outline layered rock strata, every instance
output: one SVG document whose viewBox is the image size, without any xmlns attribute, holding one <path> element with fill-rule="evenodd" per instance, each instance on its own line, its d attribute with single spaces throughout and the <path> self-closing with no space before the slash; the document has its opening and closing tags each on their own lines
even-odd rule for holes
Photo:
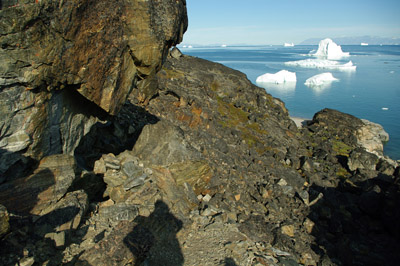
<svg viewBox="0 0 400 266">
<path fill-rule="evenodd" d="M 82 137 L 90 131 L 91 126 L 100 120 L 104 120 L 107 114 L 116 115 L 133 88 L 138 88 L 142 101 L 148 100 L 149 94 L 144 87 L 160 68 L 171 46 L 180 42 L 187 26 L 186 5 L 185 1 L 139 1 L 127 0 L 114 2 L 82 0 L 72 1 L 31 1 L 2 1 L 0 13 L 0 100 L 1 104 L 0 137 L 1 175 L 5 174 L 9 168 L 27 157 L 38 160 L 47 155 L 59 153 L 73 154 Z"/>
</svg>

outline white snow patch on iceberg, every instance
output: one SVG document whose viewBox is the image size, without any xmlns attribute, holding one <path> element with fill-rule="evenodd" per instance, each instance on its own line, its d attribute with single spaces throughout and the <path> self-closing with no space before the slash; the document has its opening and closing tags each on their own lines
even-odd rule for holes
<svg viewBox="0 0 400 266">
<path fill-rule="evenodd" d="M 333 81 L 338 81 L 338 79 L 333 77 L 332 73 L 326 72 L 328 73 L 324 73 L 316 75 L 306 80 L 305 85 L 311 88 L 326 88 L 330 86 Z"/>
<path fill-rule="evenodd" d="M 347 63 L 342 64 L 339 62 L 330 60 L 322 59 L 304 59 L 306 60 L 302 60 L 285 62 L 285 65 L 290 66 L 309 68 L 327 69 L 336 70 L 352 71 L 356 70 L 356 66 L 353 65 L 352 60 Z"/>
<path fill-rule="evenodd" d="M 297 81 L 296 77 L 296 73 L 287 71 L 288 70 L 282 70 L 274 74 L 268 73 L 262 75 L 257 78 L 256 81 L 258 83 L 270 83 L 281 84 L 291 82 L 295 82 Z"/>
<path fill-rule="evenodd" d="M 313 53 L 310 52 L 311 55 L 322 58 L 331 59 L 339 59 L 343 57 L 347 57 L 350 56 L 350 53 L 342 51 L 341 46 L 338 45 L 330 39 L 326 37 L 326 39 L 320 41 L 319 46 L 317 52 Z"/>
</svg>

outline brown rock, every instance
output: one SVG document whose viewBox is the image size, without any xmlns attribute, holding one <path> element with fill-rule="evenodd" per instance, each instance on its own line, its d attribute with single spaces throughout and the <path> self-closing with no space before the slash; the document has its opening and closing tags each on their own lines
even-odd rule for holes
<svg viewBox="0 0 400 266">
<path fill-rule="evenodd" d="M 30 89 L 45 86 L 50 90 L 59 89 L 73 85 L 70 89 L 76 90 L 108 112 L 115 114 L 118 110 L 137 80 L 156 72 L 167 55 L 169 47 L 180 42 L 187 25 L 185 1 L 162 0 L 162 3 L 153 4 L 147 1 L 126 0 L 122 1 L 100 1 L 80 0 L 67 2 L 43 0 L 38 3 L 33 3 L 2 9 L 2 22 L 0 32 L 2 47 L 0 55 L 2 77 L 1 84 L 6 85 L 22 82 Z"/>
<path fill-rule="evenodd" d="M 148 84 L 148 77 L 153 77 L 160 68 L 168 53 L 169 48 L 182 40 L 182 36 L 187 27 L 186 2 L 182 0 L 143 1 L 133 0 L 94 1 L 90 0 L 58 1 L 47 0 L 31 1 L 2 1 L 0 32 L 0 182 L 20 176 L 20 174 L 10 175 L 10 168 L 16 165 L 26 164 L 25 157 L 39 160 L 48 155 L 59 153 L 73 154 L 82 139 L 99 119 L 104 120 L 107 114 L 117 114 L 132 89 L 138 87 L 145 100 L 156 93 L 157 88 L 147 93 L 141 91 L 137 83 Z"/>
<path fill-rule="evenodd" d="M 9 222 L 9 218 L 7 210 L 3 205 L 0 205 L 0 238 L 8 232 L 10 227 Z"/>
<path fill-rule="evenodd" d="M 37 215 L 43 214 L 50 207 L 63 197 L 66 193 L 74 180 L 76 176 L 75 170 L 76 166 L 75 160 L 73 156 L 60 154 L 46 157 L 42 159 L 39 166 L 31 176 L 17 179 L 9 183 L 3 185 L 1 189 L 4 190 L 0 194 L 0 203 L 7 207 L 8 210 L 21 213 L 29 213 Z"/>
</svg>

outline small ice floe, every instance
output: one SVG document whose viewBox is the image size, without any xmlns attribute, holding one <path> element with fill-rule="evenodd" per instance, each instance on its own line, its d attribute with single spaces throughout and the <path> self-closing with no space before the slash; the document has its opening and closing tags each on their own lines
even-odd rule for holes
<svg viewBox="0 0 400 266">
<path fill-rule="evenodd" d="M 262 75 L 257 78 L 256 81 L 258 83 L 269 83 L 280 84 L 292 82 L 292 83 L 297 81 L 296 74 L 296 73 L 285 70 L 282 70 L 274 74 L 268 73 Z"/>
<path fill-rule="evenodd" d="M 339 59 L 341 58 L 350 56 L 350 53 L 342 51 L 341 46 L 338 45 L 330 39 L 326 37 L 326 39 L 320 41 L 318 49 L 316 53 L 309 54 L 311 55 L 322 58 L 331 59 Z"/>
<path fill-rule="evenodd" d="M 307 68 L 329 69 L 331 70 L 352 71 L 356 70 L 356 66 L 350 61 L 347 63 L 342 64 L 339 62 L 330 60 L 322 59 L 304 59 L 306 60 L 302 60 L 285 62 L 285 65 L 290 66 L 300 67 Z"/>
<path fill-rule="evenodd" d="M 395 71 L 391 71 L 388 73 L 393 74 L 395 73 Z"/>
<path fill-rule="evenodd" d="M 294 47 L 294 43 L 284 43 L 284 47 Z"/>
<path fill-rule="evenodd" d="M 333 77 L 332 73 L 326 72 L 328 73 L 324 73 L 316 75 L 306 80 L 305 85 L 311 88 L 316 88 L 320 89 L 327 88 L 330 86 L 333 81 L 338 81 L 338 79 Z"/>
<path fill-rule="evenodd" d="M 386 111 L 390 109 L 386 107 L 382 107 L 382 110 Z"/>
</svg>

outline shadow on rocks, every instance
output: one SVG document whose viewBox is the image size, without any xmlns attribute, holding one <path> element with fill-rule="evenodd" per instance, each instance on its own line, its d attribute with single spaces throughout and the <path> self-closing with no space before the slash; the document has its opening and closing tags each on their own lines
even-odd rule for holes
<svg viewBox="0 0 400 266">
<path fill-rule="evenodd" d="M 45 169 L 30 177 L 25 181 L 32 184 L 22 189 L 17 185 L 21 182 L 17 179 L 12 182 L 5 183 L 0 188 L 0 192 L 3 196 L 8 194 L 8 198 L 0 197 L 0 203 L 4 205 L 11 214 L 9 222 L 11 231 L 0 240 L 0 265 L 18 265 L 33 262 L 42 262 L 47 260 L 49 265 L 61 265 L 62 250 L 55 247 L 60 242 L 64 243 L 68 237 L 71 230 L 65 230 L 62 232 L 57 232 L 57 228 L 71 221 L 80 210 L 72 206 L 57 209 L 42 216 L 32 215 L 31 212 L 39 201 L 40 194 L 45 191 L 55 183 L 54 177 L 49 169 Z M 33 184 L 37 179 L 41 181 L 41 187 Z M 46 176 L 45 182 L 38 176 Z M 15 197 L 11 196 L 14 192 Z"/>
<path fill-rule="evenodd" d="M 237 266 L 237 265 L 233 259 L 231 258 L 225 258 L 224 262 L 224 266 Z"/>
<path fill-rule="evenodd" d="M 103 154 L 112 153 L 116 155 L 126 150 L 131 150 L 136 142 L 142 130 L 145 125 L 158 123 L 159 119 L 155 116 L 149 113 L 143 108 L 127 101 L 117 115 L 109 118 L 108 121 L 98 122 L 92 126 L 90 132 L 83 137 L 75 151 L 75 157 L 79 165 L 84 168 L 92 170 L 94 166 L 94 162 L 98 160 Z"/>
<path fill-rule="evenodd" d="M 400 180 L 398 174 L 395 179 L 381 174 L 371 179 L 362 178 L 356 175 L 339 183 L 337 188 L 326 188 L 313 185 L 309 190 L 316 195 L 323 192 L 323 198 L 310 208 L 309 218 L 314 224 L 311 235 L 315 236 L 317 245 L 313 247 L 314 251 L 321 256 L 322 265 L 328 265 L 332 262 L 336 265 L 399 265 L 400 257 L 400 223 Z"/>
<path fill-rule="evenodd" d="M 182 221 L 178 219 L 171 213 L 167 204 L 160 200 L 155 203 L 155 210 L 147 217 L 139 216 L 133 221 L 137 224 L 132 230 L 124 239 L 124 243 L 132 253 L 136 259 L 135 265 L 150 265 L 154 266 L 158 265 L 171 266 L 176 266 L 183 265 L 184 261 L 183 255 L 178 241 L 176 235 L 182 227 Z"/>
</svg>

